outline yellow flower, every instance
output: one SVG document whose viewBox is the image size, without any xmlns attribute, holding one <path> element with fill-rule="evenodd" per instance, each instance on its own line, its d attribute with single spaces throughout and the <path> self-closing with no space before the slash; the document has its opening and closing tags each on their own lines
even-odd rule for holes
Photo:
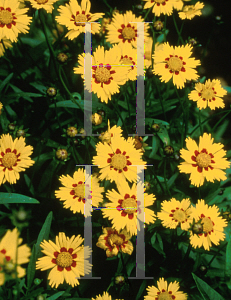
<svg viewBox="0 0 231 300">
<path fill-rule="evenodd" d="M 0 36 L 0 57 L 4 55 L 5 50 L 4 47 L 7 49 L 12 47 L 12 44 L 10 40 L 5 38 L 6 37 L 2 38 Z M 3 44 L 4 42 L 4 46 Z"/>
<path fill-rule="evenodd" d="M 38 9 L 42 9 L 42 8 L 46 10 L 48 14 L 49 13 L 52 13 L 53 8 L 54 10 L 53 4 L 59 0 L 27 0 L 31 3 L 32 7 L 38 10 Z"/>
<path fill-rule="evenodd" d="M 91 3 L 89 0 L 82 0 L 80 7 L 77 1 L 78 0 L 70 0 L 70 3 L 59 7 L 58 12 L 61 14 L 55 18 L 58 23 L 62 25 L 65 25 L 69 31 L 66 35 L 67 38 L 71 40 L 78 37 L 80 33 L 85 33 L 85 22 L 92 22 L 91 27 L 91 32 L 92 34 L 99 33 L 100 29 L 100 24 L 95 23 L 98 19 L 103 17 L 104 13 L 100 13 L 92 14 L 90 13 Z"/>
<path fill-rule="evenodd" d="M 116 256 L 118 255 L 119 251 L 121 251 L 130 255 L 132 254 L 133 250 L 133 244 L 129 240 L 131 239 L 131 235 L 126 231 L 126 229 L 123 230 L 118 232 L 118 231 L 112 228 L 108 227 L 104 228 L 103 229 L 103 233 L 99 238 L 97 244 L 96 242 L 96 246 L 105 250 L 106 250 L 106 253 L 107 257 L 111 257 Z"/>
<path fill-rule="evenodd" d="M 152 12 L 153 13 L 157 16 L 160 16 L 160 14 L 168 15 L 168 16 L 172 14 L 173 9 L 175 2 L 175 0 L 142 0 L 147 2 L 145 3 L 144 8 L 144 9 L 148 9 L 151 7 L 153 7 Z"/>
<path fill-rule="evenodd" d="M 30 248 L 25 244 L 21 246 L 22 238 L 19 238 L 19 233 L 16 228 L 12 230 L 8 230 L 0 242 L 0 285 L 3 285 L 5 281 L 9 279 L 16 278 L 15 270 L 17 273 L 17 277 L 20 278 L 26 275 L 26 270 L 19 265 L 29 263 L 29 257 L 31 254 Z M 17 260 L 15 259 L 17 255 Z M 17 261 L 17 266 L 16 264 Z"/>
<path fill-rule="evenodd" d="M 8 134 L 2 134 L 0 141 L 0 185 L 7 181 L 11 184 L 15 183 L 19 178 L 19 172 L 23 171 L 34 164 L 34 161 L 29 157 L 32 153 L 33 147 L 31 146 L 26 146 L 24 137 L 17 138 L 13 141 L 11 136 Z"/>
<path fill-rule="evenodd" d="M 110 126 L 110 122 L 108 119 L 108 129 L 107 131 L 100 134 L 99 138 L 103 144 L 105 142 L 109 144 L 111 143 L 111 139 L 114 135 L 114 137 L 117 136 L 121 137 L 122 135 L 122 130 L 120 126 L 117 127 L 115 124 L 111 129 Z"/>
<path fill-rule="evenodd" d="M 173 8 L 174 8 L 179 11 L 180 10 L 183 8 L 184 2 L 181 0 L 175 0 L 174 5 L 173 3 Z"/>
<path fill-rule="evenodd" d="M 144 296 L 144 300 L 173 300 L 171 299 L 180 300 L 187 300 L 187 294 L 186 294 L 182 292 L 178 291 L 180 287 L 179 284 L 179 282 L 173 281 L 175 282 L 170 282 L 168 286 L 167 280 L 166 282 L 164 279 L 165 278 L 160 278 L 158 282 L 157 280 L 157 284 L 158 288 L 154 287 L 156 286 L 151 286 L 147 287 L 147 291 L 148 295 L 146 296 Z"/>
<path fill-rule="evenodd" d="M 142 153 L 140 150 L 136 150 L 133 144 L 133 139 L 125 140 L 124 138 L 117 136 L 111 138 L 111 142 L 110 145 L 106 143 L 98 143 L 96 146 L 97 156 L 93 156 L 93 164 L 97 165 L 100 170 L 101 175 L 99 177 L 100 180 L 110 180 L 111 182 L 115 181 L 116 183 L 127 180 L 131 182 L 137 182 L 137 165 L 143 165 L 145 170 L 145 162 L 141 160 Z"/>
<path fill-rule="evenodd" d="M 113 300 L 112 299 L 112 297 L 107 293 L 109 292 L 103 292 L 103 293 L 102 297 L 101 295 L 95 297 L 97 298 L 94 299 L 93 297 L 92 300 Z M 117 299 L 115 300 L 119 300 L 121 299 Z M 122 298 L 121 300 L 123 300 Z"/>
<path fill-rule="evenodd" d="M 181 12 L 179 12 L 179 17 L 182 19 L 187 19 L 191 20 L 192 19 L 197 15 L 199 16 L 202 15 L 201 9 L 204 7 L 204 4 L 200 2 L 198 2 L 194 5 L 188 5 L 184 6 L 183 11 Z"/>
<path fill-rule="evenodd" d="M 199 109 L 203 109 L 207 107 L 207 105 L 210 109 L 214 109 L 218 107 L 224 108 L 225 106 L 223 100 L 220 98 L 227 94 L 227 91 L 221 87 L 221 83 L 220 80 L 216 79 L 212 80 L 212 82 L 209 78 L 204 84 L 200 83 L 196 83 L 195 88 L 192 92 L 188 95 L 189 99 L 197 102 L 197 106 Z"/>
<path fill-rule="evenodd" d="M 197 234 L 191 231 L 190 236 L 190 242 L 194 248 L 201 247 L 203 246 L 205 250 L 209 250 L 213 243 L 217 246 L 221 240 L 222 242 L 225 238 L 224 229 L 227 225 L 227 221 L 222 218 L 219 214 L 219 209 L 216 205 L 208 206 L 202 198 L 196 205 L 196 207 L 192 207 L 192 216 L 195 220 L 195 222 L 199 222 L 200 225 L 202 225 L 202 232 Z"/>
<path fill-rule="evenodd" d="M 29 29 L 29 23 L 31 23 L 32 17 L 28 17 L 26 14 L 29 9 L 30 8 L 24 8 L 20 9 L 19 7 L 20 3 L 18 0 L 0 0 L 0 36 L 10 40 L 13 42 L 16 41 L 19 33 L 27 33 Z"/>
<path fill-rule="evenodd" d="M 2 112 L 3 105 L 0 101 L 0 116 Z M 1 52 L 1 47 L 0 50 Z M 0 44 L 1 46 L 1 42 Z M 1 56 L 1 55 L 0 54 L 0 56 Z"/>
<path fill-rule="evenodd" d="M 214 180 L 225 180 L 226 178 L 225 172 L 221 170 L 227 168 L 231 165 L 224 156 L 226 155 L 226 151 L 222 149 L 223 145 L 219 143 L 213 143 L 214 138 L 211 138 L 211 134 L 204 133 L 202 137 L 200 135 L 199 146 L 197 146 L 196 142 L 190 138 L 186 138 L 186 146 L 188 150 L 182 149 L 180 151 L 181 157 L 186 161 L 181 163 L 178 167 L 181 173 L 191 174 L 189 180 L 190 178 L 192 185 L 199 186 L 203 185 L 205 178 L 207 181 L 214 182 Z"/>
<path fill-rule="evenodd" d="M 108 100 L 111 100 L 111 95 L 116 94 L 114 93 L 119 93 L 119 85 L 125 84 L 127 80 L 127 74 L 130 68 L 126 66 L 121 67 L 119 64 L 121 57 L 116 52 L 114 48 L 105 51 L 104 46 L 98 46 L 92 57 L 92 72 L 91 85 L 85 87 L 90 91 L 92 91 L 97 94 L 98 98 L 100 98 L 102 102 L 108 103 Z M 78 59 L 79 67 L 73 69 L 75 74 L 81 74 L 81 76 L 85 81 L 84 67 L 84 63 L 85 57 L 85 53 L 81 55 L 80 54 Z"/>
<path fill-rule="evenodd" d="M 64 201 L 64 207 L 69 209 L 75 213 L 77 212 L 86 215 L 86 209 L 84 209 L 85 203 L 85 172 L 83 168 L 81 168 L 74 173 L 73 178 L 68 175 L 67 176 L 61 175 L 60 180 L 64 187 L 62 187 L 57 191 L 55 191 L 55 196 L 61 200 L 59 201 Z M 99 186 L 98 180 L 95 176 L 91 176 L 92 191 L 91 192 L 90 201 L 87 201 L 88 207 L 92 206 L 90 202 L 92 197 L 92 205 L 98 207 L 98 204 L 104 200 L 102 194 L 104 191 L 104 187 Z"/>
<path fill-rule="evenodd" d="M 191 211 L 191 203 L 189 199 L 188 198 L 184 199 L 181 201 L 179 201 L 174 198 L 173 198 L 169 201 L 164 200 L 161 204 L 162 208 L 160 213 L 159 211 L 157 215 L 162 222 L 162 226 L 169 228 L 174 229 L 179 225 L 180 225 L 182 230 L 188 230 L 190 226 L 190 222 L 192 222 Z"/>
<path fill-rule="evenodd" d="M 147 207 L 153 204 L 156 199 L 154 195 L 150 194 L 144 193 L 144 207 L 141 206 L 141 201 L 138 200 L 138 189 L 144 190 L 144 185 L 139 180 L 138 185 L 134 182 L 131 189 L 126 181 L 122 183 L 118 184 L 117 183 L 118 193 L 114 190 L 107 192 L 106 195 L 111 202 L 104 205 L 107 207 L 101 209 L 103 216 L 108 218 L 112 220 L 113 226 L 116 230 L 121 230 L 125 228 L 132 235 L 136 235 L 140 228 L 139 220 L 142 220 L 142 217 L 145 218 L 145 224 L 154 223 L 156 217 L 153 211 Z M 137 223 L 137 217 L 139 221 Z"/>
<path fill-rule="evenodd" d="M 111 22 L 111 23 L 106 26 L 107 32 L 106 39 L 109 43 L 114 44 L 114 43 L 123 44 L 130 44 L 130 42 L 133 47 L 137 48 L 137 24 L 133 22 L 143 22 L 143 18 L 141 17 L 137 17 L 131 12 L 133 11 L 128 11 L 124 14 L 115 13 Z M 145 24 L 144 32 L 144 36 L 145 38 L 149 36 L 148 32 L 149 26 L 148 24 Z"/>
<path fill-rule="evenodd" d="M 183 88 L 186 80 L 196 80 L 198 77 L 196 70 L 193 69 L 197 67 L 196 66 L 200 65 L 200 61 L 190 57 L 192 53 L 192 47 L 188 44 L 184 46 L 178 46 L 174 47 L 169 45 L 169 43 L 164 43 L 162 48 L 155 51 L 153 56 L 154 58 L 154 68 L 153 73 L 161 76 L 161 81 L 168 82 L 173 77 L 173 84 L 177 86 L 177 88 Z"/>
<path fill-rule="evenodd" d="M 43 249 L 42 251 L 46 256 L 39 258 L 36 264 L 36 269 L 41 269 L 41 271 L 52 269 L 49 274 L 48 278 L 50 286 L 56 288 L 65 281 L 73 287 L 80 284 L 77 278 L 85 275 L 90 273 L 92 265 L 88 262 L 87 258 L 89 258 L 92 250 L 88 247 L 80 246 L 84 240 L 80 235 L 76 236 L 73 235 L 71 238 L 66 237 L 65 233 L 61 232 L 56 238 L 56 243 L 53 243 L 50 239 L 48 242 L 45 240 L 39 245 Z"/>
</svg>

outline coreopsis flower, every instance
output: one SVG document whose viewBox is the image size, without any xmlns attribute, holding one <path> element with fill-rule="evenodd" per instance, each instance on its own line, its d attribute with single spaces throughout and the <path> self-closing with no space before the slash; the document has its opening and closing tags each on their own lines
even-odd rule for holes
<svg viewBox="0 0 231 300">
<path fill-rule="evenodd" d="M 39 9 L 44 9 L 48 12 L 46 13 L 52 13 L 53 8 L 54 10 L 53 4 L 59 0 L 27 0 L 31 3 L 32 7 L 38 10 Z"/>
<path fill-rule="evenodd" d="M 29 262 L 29 258 L 31 254 L 30 248 L 25 244 L 21 246 L 22 238 L 19 238 L 19 232 L 16 228 L 12 230 L 7 230 L 6 234 L 3 237 L 0 242 L 0 287 L 3 283 L 9 279 L 16 279 L 16 271 L 18 279 L 26 275 L 26 271 L 21 265 Z"/>
<path fill-rule="evenodd" d="M 194 5 L 187 5 L 183 7 L 183 11 L 181 12 L 179 12 L 179 17 L 182 19 L 187 19 L 191 20 L 192 19 L 196 16 L 198 16 L 202 15 L 202 13 L 201 11 L 204 6 L 204 4 L 200 2 L 198 2 Z"/>
<path fill-rule="evenodd" d="M 192 216 L 195 221 L 195 224 L 199 224 L 203 228 L 197 234 L 192 230 L 190 234 L 190 241 L 191 245 L 195 248 L 199 247 L 204 247 L 205 250 L 210 250 L 212 243 L 218 245 L 221 240 L 222 242 L 225 238 L 224 229 L 227 225 L 227 221 L 222 218 L 219 214 L 219 209 L 216 205 L 208 206 L 202 198 L 196 205 L 196 207 L 192 207 Z"/>
<path fill-rule="evenodd" d="M 147 2 L 145 3 L 144 8 L 144 9 L 148 9 L 151 7 L 153 7 L 152 12 L 153 14 L 154 12 L 155 16 L 160 16 L 160 14 L 169 15 L 167 16 L 172 15 L 173 9 L 175 2 L 175 0 L 142 0 Z"/>
<path fill-rule="evenodd" d="M 90 300 L 112 300 L 112 297 L 107 293 L 109 292 L 103 292 L 103 293 L 102 297 L 101 295 L 96 296 L 96 298 L 95 299 L 93 298 Z M 115 299 L 118 300 L 124 300 L 122 299 Z"/>
<path fill-rule="evenodd" d="M 32 17 L 27 16 L 26 13 L 28 12 L 29 8 L 19 8 L 20 2 L 17 0 L 0 0 L 0 36 L 5 38 L 13 42 L 17 41 L 18 34 L 21 33 L 27 33 L 29 29 L 29 25 L 32 21 Z"/>
<path fill-rule="evenodd" d="M 214 138 L 211 138 L 211 134 L 204 133 L 202 137 L 201 135 L 199 141 L 199 146 L 190 137 L 186 138 L 186 146 L 188 150 L 182 149 L 180 151 L 181 156 L 185 161 L 181 163 L 178 167 L 181 173 L 191 174 L 189 179 L 190 179 L 192 185 L 199 186 L 203 185 L 205 179 L 213 183 L 215 179 L 219 181 L 221 180 L 225 180 L 226 178 L 225 172 L 221 170 L 227 168 L 231 165 L 224 156 L 226 155 L 226 151 L 222 149 L 225 146 L 220 143 L 213 143 Z"/>
<path fill-rule="evenodd" d="M 122 135 L 122 130 L 120 126 L 114 125 L 111 129 L 110 126 L 110 122 L 108 119 L 108 129 L 107 131 L 100 134 L 99 138 L 103 144 L 105 142 L 109 144 L 111 143 L 111 139 L 114 135 L 114 137 L 117 136 L 121 137 Z"/>
<path fill-rule="evenodd" d="M 87 213 L 86 209 L 84 209 L 85 205 L 85 183 L 86 181 L 85 176 L 85 172 L 83 168 L 82 168 L 73 173 L 73 177 L 63 175 L 59 178 L 61 182 L 64 187 L 62 187 L 57 191 L 55 191 L 55 196 L 61 200 L 59 201 L 64 201 L 64 207 L 69 209 L 75 213 L 77 212 L 86 215 Z M 92 197 L 92 201 L 92 205 L 98 207 L 98 204 L 104 200 L 102 194 L 104 191 L 104 187 L 100 187 L 98 181 L 99 181 L 95 176 L 91 176 L 91 195 L 88 197 L 90 201 Z M 87 200 L 88 207 L 90 207 L 91 203 Z M 89 187 L 89 185 L 86 186 Z"/>
<path fill-rule="evenodd" d="M 5 38 L 6 37 L 1 38 L 0 36 L 0 57 L 4 55 L 5 49 L 11 48 L 12 46 L 12 44 L 10 40 Z"/>
<path fill-rule="evenodd" d="M 132 235 L 136 235 L 140 229 L 140 225 L 139 223 L 143 216 L 145 224 L 155 223 L 156 216 L 152 210 L 147 207 L 153 204 L 156 199 L 153 194 L 148 194 L 144 192 L 144 206 L 145 207 L 141 206 L 141 202 L 138 198 L 139 192 L 138 188 L 144 190 L 145 192 L 144 185 L 140 180 L 137 185 L 135 182 L 130 189 L 129 184 L 125 181 L 117 184 L 117 188 L 119 193 L 114 190 L 107 192 L 106 196 L 111 202 L 105 204 L 106 208 L 101 209 L 103 216 L 108 218 L 112 220 L 113 226 L 116 230 L 123 230 L 124 228 Z"/>
<path fill-rule="evenodd" d="M 29 157 L 32 153 L 33 147 L 29 145 L 26 146 L 24 137 L 17 138 L 13 141 L 12 137 L 8 134 L 3 134 L 0 139 L 0 185 L 7 181 L 11 184 L 16 183 L 20 176 L 19 175 L 20 172 L 25 171 L 25 168 L 32 166 L 35 162 Z"/>
<path fill-rule="evenodd" d="M 103 233 L 99 238 L 97 244 L 96 242 L 96 246 L 105 250 L 106 250 L 106 253 L 107 257 L 111 257 L 116 256 L 118 255 L 119 251 L 121 251 L 130 255 L 132 254 L 133 250 L 133 245 L 130 240 L 131 239 L 131 235 L 124 229 L 120 231 L 118 231 L 110 227 L 105 227 L 107 228 L 103 228 Z"/>
<path fill-rule="evenodd" d="M 209 78 L 204 84 L 200 83 L 196 83 L 195 86 L 195 90 L 192 91 L 188 96 L 190 100 L 195 101 L 197 102 L 197 106 L 199 109 L 203 109 L 207 107 L 207 105 L 210 109 L 214 109 L 218 107 L 224 108 L 225 106 L 222 97 L 227 94 L 227 91 L 221 87 L 221 81 L 217 79 L 212 80 L 212 82 Z"/>
<path fill-rule="evenodd" d="M 115 181 L 116 183 L 127 180 L 131 182 L 137 182 L 137 172 L 140 172 L 137 167 L 137 166 L 141 165 L 145 167 L 146 162 L 141 159 L 142 155 L 141 150 L 136 150 L 132 140 L 126 140 L 122 137 L 118 136 L 112 136 L 110 144 L 104 143 L 98 143 L 96 146 L 97 155 L 93 157 L 93 164 L 98 166 L 100 170 L 101 175 L 99 177 L 100 180 L 110 180 L 111 182 Z"/>
<path fill-rule="evenodd" d="M 156 30 L 158 30 L 158 31 L 163 29 L 164 25 L 164 23 L 159 20 L 153 23 L 155 24 L 153 25 Z"/>
<path fill-rule="evenodd" d="M 157 284 L 158 288 L 154 287 L 156 286 L 151 286 L 147 287 L 147 291 L 148 295 L 146 296 L 144 296 L 144 300 L 173 300 L 171 299 L 180 300 L 187 300 L 187 294 L 180 291 L 178 291 L 180 287 L 178 281 L 170 282 L 168 286 L 167 280 L 166 282 L 164 279 L 165 278 L 160 278 L 158 282 L 157 280 Z"/>
<path fill-rule="evenodd" d="M 80 246 L 84 240 L 80 235 L 76 236 L 73 235 L 72 238 L 66 237 L 65 233 L 61 232 L 56 238 L 56 244 L 50 240 L 47 242 L 45 239 L 39 246 L 44 250 L 41 250 L 46 256 L 39 258 L 36 263 L 36 269 L 41 269 L 41 271 L 52 269 L 49 274 L 48 278 L 50 286 L 56 288 L 65 281 L 73 287 L 80 284 L 78 278 L 85 275 L 90 273 L 91 269 L 91 265 L 87 259 L 89 258 L 92 250 L 88 247 Z"/>
<path fill-rule="evenodd" d="M 137 48 L 137 24 L 134 22 L 143 22 L 143 18 L 141 17 L 137 17 L 131 12 L 133 11 L 127 11 L 125 14 L 115 13 L 111 22 L 111 23 L 106 26 L 107 32 L 106 39 L 109 43 L 113 44 L 117 43 L 118 44 L 126 44 L 131 43 L 131 45 L 135 48 Z M 149 36 L 148 32 L 149 26 L 148 24 L 145 24 L 144 31 L 144 36 L 145 38 Z"/>
<path fill-rule="evenodd" d="M 168 82 L 173 77 L 173 84 L 177 86 L 177 88 L 183 88 L 186 80 L 195 80 L 199 77 L 195 69 L 199 64 L 200 66 L 200 61 L 190 57 L 192 53 L 192 46 L 188 44 L 174 47 L 169 45 L 169 43 L 164 43 L 161 49 L 157 49 L 154 53 L 153 57 L 154 59 L 154 68 L 153 73 L 161 76 L 161 81 Z"/>
<path fill-rule="evenodd" d="M 96 93 L 98 98 L 100 98 L 102 102 L 108 103 L 108 100 L 111 100 L 111 95 L 119 92 L 119 85 L 125 84 L 127 80 L 127 74 L 130 68 L 127 66 L 123 66 L 119 65 L 120 60 L 121 58 L 112 47 L 109 51 L 105 50 L 103 46 L 98 46 L 98 47 L 92 56 L 92 73 L 91 84 L 88 86 L 86 83 L 86 88 L 90 91 Z M 85 75 L 84 60 L 88 58 L 91 60 L 91 56 L 87 57 L 83 52 L 78 59 L 79 67 L 73 69 L 75 74 L 81 74 L 81 76 L 85 81 Z"/>
<path fill-rule="evenodd" d="M 61 14 L 55 18 L 58 23 L 67 27 L 68 31 L 69 30 L 65 37 L 68 37 L 68 39 L 73 40 L 73 39 L 78 37 L 80 33 L 85 33 L 85 22 L 92 22 L 91 27 L 91 33 L 94 34 L 99 32 L 100 30 L 100 24 L 96 23 L 95 23 L 98 19 L 103 17 L 104 13 L 100 13 L 92 14 L 90 13 L 91 3 L 89 0 L 82 0 L 81 5 L 78 4 L 77 0 L 70 0 L 69 4 L 64 5 L 66 6 L 60 6 L 57 11 Z"/>
<path fill-rule="evenodd" d="M 191 212 L 191 203 L 189 199 L 189 198 L 184 199 L 180 201 L 179 201 L 174 198 L 173 197 L 170 201 L 166 201 L 166 200 L 161 203 L 161 212 L 157 212 L 157 216 L 161 221 L 163 226 L 167 228 L 175 229 L 178 225 L 180 225 L 182 230 L 188 230 L 192 221 Z"/>
<path fill-rule="evenodd" d="M 67 160 L 68 156 L 68 153 L 66 149 L 58 149 L 56 152 L 56 158 L 62 161 L 63 161 Z"/>
<path fill-rule="evenodd" d="M 91 115 L 90 120 L 94 126 L 95 124 L 96 126 L 101 124 L 103 120 L 102 116 L 100 114 L 96 113 L 95 113 Z"/>
</svg>

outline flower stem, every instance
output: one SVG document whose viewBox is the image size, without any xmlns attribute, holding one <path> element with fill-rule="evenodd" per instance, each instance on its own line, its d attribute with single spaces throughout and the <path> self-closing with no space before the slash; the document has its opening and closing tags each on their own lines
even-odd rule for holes
<svg viewBox="0 0 231 300">
<path fill-rule="evenodd" d="M 207 266 L 207 268 L 211 265 L 213 261 L 220 252 L 221 250 L 227 246 L 228 242 L 227 242 L 222 246 L 221 247 L 212 258 L 209 262 Z"/>
<path fill-rule="evenodd" d="M 198 115 L 199 119 L 200 133 L 202 136 L 203 132 L 201 120 L 201 114 L 200 109 Z"/>
<path fill-rule="evenodd" d="M 174 25 L 178 35 L 178 39 L 182 42 L 183 46 L 185 44 L 183 39 L 181 35 L 181 31 L 179 31 L 175 18 L 174 13 L 173 15 L 173 19 Z M 183 26 L 182 27 L 183 29 Z"/>
<path fill-rule="evenodd" d="M 152 8 L 151 6 L 145 15 L 144 20 L 145 21 L 148 15 Z"/>
<path fill-rule="evenodd" d="M 167 184 L 166 175 L 166 167 L 167 163 L 166 162 L 166 157 L 164 160 L 164 179 L 167 191 L 170 197 L 171 197 L 171 194 Z"/>
</svg>

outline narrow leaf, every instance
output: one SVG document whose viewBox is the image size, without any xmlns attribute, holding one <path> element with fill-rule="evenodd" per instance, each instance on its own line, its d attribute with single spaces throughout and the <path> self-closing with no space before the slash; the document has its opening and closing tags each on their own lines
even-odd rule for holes
<svg viewBox="0 0 231 300">
<path fill-rule="evenodd" d="M 0 204 L 13 203 L 24 203 L 37 204 L 41 203 L 39 201 L 35 199 L 24 195 L 13 193 L 8 193 L 0 192 Z"/>
</svg>

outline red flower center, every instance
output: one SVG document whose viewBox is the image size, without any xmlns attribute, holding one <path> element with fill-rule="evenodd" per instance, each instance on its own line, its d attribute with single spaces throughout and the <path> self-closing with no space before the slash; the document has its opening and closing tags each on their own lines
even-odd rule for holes
<svg viewBox="0 0 231 300">
<path fill-rule="evenodd" d="M 119 172 L 120 173 L 123 171 L 128 171 L 127 166 L 132 164 L 131 163 L 128 159 L 129 157 L 130 156 L 126 156 L 126 151 L 121 152 L 120 148 L 119 150 L 118 148 L 115 153 L 109 153 L 107 154 L 111 157 L 107 159 L 107 163 L 109 163 L 111 164 L 110 169 L 114 168 L 114 170 Z"/>
<path fill-rule="evenodd" d="M 197 164 L 192 164 L 193 167 L 197 167 L 197 170 L 200 174 L 204 168 L 207 172 L 209 167 L 212 171 L 213 170 L 213 166 L 212 168 L 211 163 L 215 163 L 215 161 L 211 159 L 215 157 L 210 153 L 208 155 L 208 151 L 204 148 L 201 152 L 198 152 L 197 150 L 194 152 L 195 156 L 191 156 L 191 159 Z"/>
<path fill-rule="evenodd" d="M 127 24 L 127 26 L 126 26 L 123 24 L 121 25 L 122 29 L 118 29 L 118 32 L 121 33 L 118 37 L 120 40 L 121 38 L 124 44 L 126 40 L 127 40 L 130 44 L 133 39 L 135 42 L 137 35 L 137 29 L 136 31 L 135 26 L 131 26 L 131 24 Z"/>
<path fill-rule="evenodd" d="M 68 250 L 64 247 L 63 246 L 60 250 L 60 252 L 54 252 L 54 257 L 56 257 L 52 259 L 51 262 L 57 265 L 57 270 L 59 271 L 63 271 L 64 267 L 67 271 L 71 271 L 71 267 L 76 267 L 76 262 L 77 261 L 73 260 L 77 258 L 77 254 L 72 254 L 73 250 L 72 248 L 68 248 L 70 249 Z"/>
<path fill-rule="evenodd" d="M 3 28 L 6 24 L 6 26 L 9 30 L 10 28 L 11 30 L 12 24 L 15 25 L 16 25 L 16 22 L 14 20 L 18 18 L 15 17 L 15 13 L 11 13 L 11 8 L 7 7 L 9 8 L 4 9 L 4 7 L 0 7 L 0 28 Z"/>
<path fill-rule="evenodd" d="M 76 16 L 72 15 L 70 20 L 74 22 L 74 25 L 79 26 L 85 26 L 85 22 L 87 22 L 91 19 L 90 14 L 85 15 L 85 10 L 84 12 L 83 10 L 81 15 L 79 11 L 77 11 L 76 14 Z"/>
<path fill-rule="evenodd" d="M 165 59 L 166 63 L 165 68 L 168 68 L 170 73 L 175 73 L 175 75 L 178 75 L 180 71 L 183 72 L 185 72 L 185 68 L 183 66 L 187 63 L 183 61 L 183 57 L 178 57 L 178 55 L 172 56 L 174 55 L 169 55 L 171 56 Z"/>
<path fill-rule="evenodd" d="M 2 159 L 1 157 L 0 160 L 0 167 L 1 167 L 5 168 L 2 170 L 5 171 L 6 169 L 6 167 L 9 171 L 13 170 L 12 166 L 13 167 L 17 166 L 17 162 L 22 160 L 18 159 L 19 155 L 20 157 L 20 153 L 18 154 L 17 155 L 17 151 L 15 148 L 12 152 L 10 148 L 8 148 L 5 150 L 5 154 L 4 152 L 1 152 Z"/>
</svg>

